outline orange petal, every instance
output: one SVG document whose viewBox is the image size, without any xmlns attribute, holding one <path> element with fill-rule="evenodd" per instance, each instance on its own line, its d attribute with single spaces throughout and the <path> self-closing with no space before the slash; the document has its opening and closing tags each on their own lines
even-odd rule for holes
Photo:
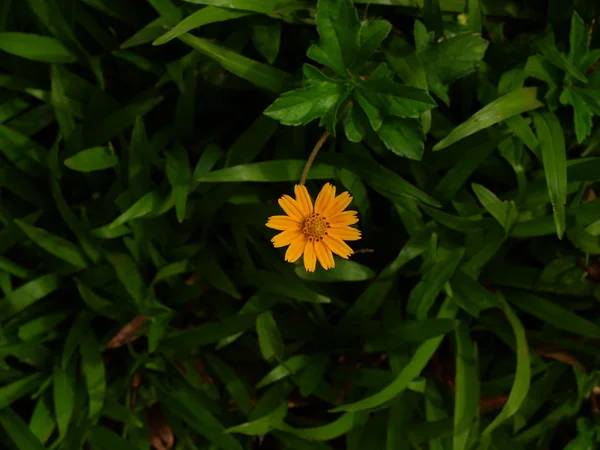
<svg viewBox="0 0 600 450">
<path fill-rule="evenodd" d="M 334 228 L 329 228 L 328 231 L 329 236 L 337 238 L 341 240 L 348 241 L 358 240 L 361 239 L 361 233 L 358 229 L 345 226 L 346 227 Z"/>
<path fill-rule="evenodd" d="M 302 235 L 292 241 L 286 252 L 285 257 L 285 261 L 292 263 L 296 262 L 300 258 L 304 252 L 306 245 L 307 241 L 306 236 Z"/>
<path fill-rule="evenodd" d="M 273 216 L 269 217 L 268 221 L 266 224 L 267 227 L 277 230 L 285 230 L 292 229 L 301 228 L 301 223 L 293 218 L 288 216 L 278 215 L 280 216 Z"/>
<path fill-rule="evenodd" d="M 333 267 L 330 263 L 330 259 L 333 260 L 331 252 L 327 246 L 320 241 L 316 241 L 314 245 L 315 249 L 315 253 L 318 260 L 321 265 L 325 270 L 329 269 Z"/>
<path fill-rule="evenodd" d="M 304 185 L 295 185 L 294 189 L 296 200 L 302 209 L 301 211 L 305 217 L 309 216 L 313 211 L 313 206 L 312 201 L 308 192 Z"/>
<path fill-rule="evenodd" d="M 338 196 L 333 199 L 327 206 L 324 210 L 322 214 L 323 215 L 328 218 L 331 216 L 336 215 L 342 212 L 351 202 L 353 198 L 348 192 L 344 192 Z"/>
<path fill-rule="evenodd" d="M 291 244 L 291 242 L 300 236 L 304 236 L 302 232 L 299 228 L 298 230 L 286 230 L 272 238 L 271 242 L 272 242 L 275 248 L 282 247 Z"/>
<path fill-rule="evenodd" d="M 304 220 L 305 216 L 301 213 L 301 207 L 296 200 L 292 199 L 289 195 L 283 195 L 278 201 L 279 205 L 280 205 L 287 215 L 300 222 Z"/>
<path fill-rule="evenodd" d="M 326 183 L 321 190 L 316 199 L 314 208 L 314 212 L 323 215 L 323 212 L 331 200 L 335 197 L 336 187 L 329 183 Z"/>
<path fill-rule="evenodd" d="M 335 266 L 335 261 L 332 253 L 328 246 L 324 243 L 323 244 L 324 248 L 325 246 L 326 253 L 329 263 L 330 268 L 334 268 Z"/>
<path fill-rule="evenodd" d="M 316 267 L 316 257 L 314 245 L 314 241 L 308 241 L 305 248 L 304 253 L 304 263 L 305 269 L 309 272 L 314 272 Z"/>
<path fill-rule="evenodd" d="M 327 220 L 332 227 L 339 227 L 351 225 L 356 224 L 359 220 L 357 216 L 357 211 L 345 211 L 327 218 Z"/>
<path fill-rule="evenodd" d="M 348 259 L 349 256 L 354 253 L 352 249 L 349 246 L 339 239 L 328 235 L 324 237 L 324 242 L 332 252 L 336 254 L 345 259 Z"/>
</svg>

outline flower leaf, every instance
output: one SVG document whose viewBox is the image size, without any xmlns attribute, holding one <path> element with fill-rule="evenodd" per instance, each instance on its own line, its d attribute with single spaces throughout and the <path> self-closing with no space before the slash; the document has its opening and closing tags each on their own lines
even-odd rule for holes
<svg viewBox="0 0 600 450">
<path fill-rule="evenodd" d="M 282 95 L 272 104 L 265 110 L 264 114 L 274 119 L 279 120 L 282 124 L 295 126 L 304 125 L 314 120 L 327 114 L 330 109 L 335 108 L 344 92 L 344 88 L 336 83 L 328 82 L 319 82 L 303 88 L 290 91 Z"/>
<path fill-rule="evenodd" d="M 376 51 L 392 30 L 392 25 L 388 22 L 384 20 L 376 20 L 371 22 L 365 21 L 361 23 L 359 33 L 359 47 L 353 62 L 352 64 L 352 68 L 357 68 L 369 59 L 370 56 Z"/>
<path fill-rule="evenodd" d="M 355 59 L 359 48 L 359 37 L 360 23 L 356 9 L 353 5 L 351 0 L 318 0 L 316 22 L 320 39 L 319 43 L 311 46 L 307 53 L 308 57 L 334 70 L 339 76 L 347 77 L 346 71 Z"/>
<path fill-rule="evenodd" d="M 378 134 L 388 149 L 400 156 L 419 161 L 422 157 L 424 150 L 423 135 L 423 131 L 419 121 L 412 119 L 405 119 L 393 117 L 387 117 L 378 131 Z"/>
</svg>

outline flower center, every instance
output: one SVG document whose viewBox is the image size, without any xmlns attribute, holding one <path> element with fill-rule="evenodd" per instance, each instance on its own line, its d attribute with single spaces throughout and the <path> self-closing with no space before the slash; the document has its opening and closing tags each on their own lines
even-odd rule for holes
<svg viewBox="0 0 600 450">
<path fill-rule="evenodd" d="M 319 213 L 313 213 L 307 217 L 304 221 L 303 226 L 303 232 L 309 241 L 322 241 L 323 237 L 328 234 L 327 230 L 330 226 L 325 217 L 319 215 Z"/>
</svg>

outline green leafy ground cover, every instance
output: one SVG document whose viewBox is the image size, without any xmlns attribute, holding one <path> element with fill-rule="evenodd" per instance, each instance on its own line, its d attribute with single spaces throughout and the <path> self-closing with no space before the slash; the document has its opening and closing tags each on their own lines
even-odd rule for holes
<svg viewBox="0 0 600 450">
<path fill-rule="evenodd" d="M 600 129 L 594 126 L 600 113 L 600 32 L 596 28 L 600 6 L 595 0 L 530 1 L 472 0 L 299 0 L 4 0 L 0 5 L 0 436 L 1 448 L 25 450 L 52 449 L 420 449 L 443 450 L 492 449 L 594 449 L 599 441 L 600 245 L 600 199 L 595 199 L 600 173 Z M 351 260 L 336 259 L 336 268 L 307 273 L 301 262 L 289 265 L 269 241 L 275 233 L 264 226 L 269 216 L 281 213 L 276 199 L 292 192 L 316 143 L 321 144 L 305 184 L 314 198 L 326 181 L 353 195 L 362 235 Z"/>
</svg>

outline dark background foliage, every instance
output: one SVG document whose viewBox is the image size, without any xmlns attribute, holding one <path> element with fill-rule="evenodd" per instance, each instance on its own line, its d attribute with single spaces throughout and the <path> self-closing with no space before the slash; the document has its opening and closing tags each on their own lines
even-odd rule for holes
<svg viewBox="0 0 600 450">
<path fill-rule="evenodd" d="M 9 449 L 331 449 L 591 449 L 597 446 L 600 247 L 600 206 L 595 194 L 600 176 L 599 133 L 595 116 L 600 113 L 600 33 L 596 28 L 600 5 L 597 1 L 405 0 L 355 1 L 356 12 L 347 0 L 294 1 L 266 0 L 3 0 L 0 9 L 0 440 Z M 327 129 L 331 134 L 310 170 L 307 185 L 314 198 L 325 180 L 352 194 L 363 234 L 350 261 L 336 259 L 336 269 L 308 274 L 300 264 L 288 264 L 269 241 L 274 233 L 263 226 L 270 215 L 280 214 L 276 199 L 293 191 L 312 148 Z M 351 33 L 353 25 L 382 33 L 365 60 L 352 67 L 329 65 L 308 48 Z M 373 117 L 355 97 L 370 89 L 384 97 Z M 332 109 L 321 96 L 304 94 L 312 87 L 343 93 Z"/>
</svg>

